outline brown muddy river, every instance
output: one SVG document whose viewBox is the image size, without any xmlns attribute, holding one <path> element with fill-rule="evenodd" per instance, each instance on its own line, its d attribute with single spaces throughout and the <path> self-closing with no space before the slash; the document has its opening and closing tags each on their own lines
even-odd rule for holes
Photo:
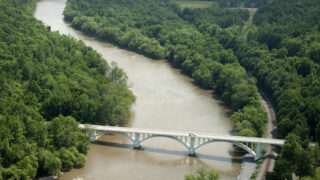
<svg viewBox="0 0 320 180">
<path fill-rule="evenodd" d="M 210 91 L 206 91 L 194 86 L 191 79 L 181 74 L 179 70 L 173 69 L 165 60 L 154 60 L 97 40 L 71 28 L 69 24 L 63 21 L 63 11 L 66 0 L 43 0 L 38 3 L 34 16 L 46 25 L 51 26 L 51 30 L 66 34 L 83 41 L 101 54 L 108 62 L 115 61 L 129 75 L 128 86 L 138 98 L 132 108 L 132 119 L 128 126 L 142 128 L 202 132 L 221 134 L 229 134 L 232 127 L 230 120 L 226 115 L 228 110 L 219 105 L 220 101 L 213 99 Z M 130 142 L 120 135 L 103 135 L 98 142 L 89 146 L 85 167 L 67 172 L 59 179 L 84 179 L 88 180 L 95 179 L 99 180 L 103 179 L 122 180 L 132 179 L 143 180 L 183 180 L 186 173 L 194 173 L 196 169 L 203 167 L 209 169 L 213 168 L 219 171 L 222 179 L 236 179 L 239 174 L 241 166 L 241 159 L 232 155 L 232 146 L 227 143 L 212 143 L 204 146 L 197 150 L 197 157 L 188 157 L 185 147 L 173 140 L 164 138 L 152 138 L 142 143 L 142 150 L 133 150 Z"/>
</svg>

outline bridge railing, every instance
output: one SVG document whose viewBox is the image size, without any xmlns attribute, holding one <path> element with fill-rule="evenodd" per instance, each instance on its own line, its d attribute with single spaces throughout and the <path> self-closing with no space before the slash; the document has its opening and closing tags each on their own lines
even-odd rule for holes
<svg viewBox="0 0 320 180">
<path fill-rule="evenodd" d="M 254 143 L 269 144 L 281 146 L 284 144 L 285 140 L 280 139 L 262 138 L 255 137 L 237 136 L 218 134 L 209 133 L 187 132 L 176 131 L 162 130 L 152 129 L 132 128 L 122 127 L 110 126 L 90 125 L 80 124 L 79 127 L 81 128 L 88 129 L 92 129 L 98 131 L 106 132 L 111 133 L 137 133 L 152 134 L 156 136 L 165 136 L 186 137 L 190 137 L 188 136 L 193 135 L 198 138 L 202 138 L 213 139 L 223 141 L 234 141 L 241 142 Z"/>
</svg>

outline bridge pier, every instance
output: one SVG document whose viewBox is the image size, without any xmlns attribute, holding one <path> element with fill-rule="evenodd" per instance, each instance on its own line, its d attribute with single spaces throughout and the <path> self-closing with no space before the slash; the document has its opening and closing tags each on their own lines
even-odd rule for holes
<svg viewBox="0 0 320 180">
<path fill-rule="evenodd" d="M 90 134 L 90 140 L 91 142 L 96 140 L 97 134 L 95 130 L 93 130 Z"/>
<path fill-rule="evenodd" d="M 255 155 L 254 160 L 258 160 L 261 156 L 261 152 L 262 144 L 260 143 L 257 144 L 256 157 Z"/>
<path fill-rule="evenodd" d="M 195 154 L 195 146 L 194 148 L 195 144 L 195 135 L 191 133 L 189 135 L 190 139 L 189 150 L 188 154 L 190 155 L 188 156 L 194 156 Z"/>
<path fill-rule="evenodd" d="M 140 147 L 140 133 L 135 133 L 134 145 L 134 149 L 139 149 Z"/>
</svg>

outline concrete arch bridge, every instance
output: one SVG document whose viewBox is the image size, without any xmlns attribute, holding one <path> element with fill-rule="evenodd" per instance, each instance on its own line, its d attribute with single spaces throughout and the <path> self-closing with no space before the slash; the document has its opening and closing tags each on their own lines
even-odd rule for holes
<svg viewBox="0 0 320 180">
<path fill-rule="evenodd" d="M 270 144 L 273 145 L 282 146 L 286 140 L 277 139 L 263 138 L 252 137 L 236 136 L 216 134 L 206 133 L 184 132 L 149 129 L 120 127 L 108 126 L 94 125 L 90 125 L 80 124 L 79 127 L 83 129 L 91 130 L 90 137 L 90 141 L 95 141 L 99 133 L 114 133 L 121 134 L 129 139 L 133 144 L 134 148 L 139 148 L 141 143 L 146 140 L 156 137 L 164 137 L 172 139 L 180 143 L 185 146 L 188 151 L 188 155 L 195 155 L 196 150 L 201 147 L 207 144 L 214 142 L 227 142 L 237 146 L 243 149 L 249 153 L 256 160 L 261 157 L 261 150 L 262 146 Z"/>
</svg>

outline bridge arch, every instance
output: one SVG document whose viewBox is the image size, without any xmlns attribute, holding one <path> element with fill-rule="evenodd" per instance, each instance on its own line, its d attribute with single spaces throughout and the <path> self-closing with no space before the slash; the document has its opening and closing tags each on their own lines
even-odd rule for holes
<svg viewBox="0 0 320 180">
<path fill-rule="evenodd" d="M 189 145 L 187 144 L 188 143 L 182 140 L 177 137 L 168 136 L 162 135 L 151 135 L 146 137 L 141 139 L 140 142 L 141 143 L 146 140 L 151 139 L 149 138 L 162 137 L 169 138 L 174 140 L 180 143 L 185 147 L 187 148 L 187 151 L 189 149 Z"/>
<path fill-rule="evenodd" d="M 178 142 L 188 149 L 189 149 L 189 144 L 186 142 L 182 140 L 177 137 L 168 136 L 162 135 L 151 135 L 149 136 L 143 137 L 138 140 L 140 142 L 138 142 L 139 144 L 151 138 L 159 137 L 163 137 L 172 139 Z M 136 143 L 136 140 L 131 136 L 127 133 L 117 133 L 120 134 L 130 140 L 133 144 Z"/>
<path fill-rule="evenodd" d="M 191 148 L 189 143 L 187 143 L 187 141 L 182 139 L 182 138 L 171 136 L 162 135 L 158 135 L 140 136 L 143 134 L 139 134 L 140 138 L 139 138 L 137 143 L 137 141 L 133 136 L 127 133 L 117 133 L 122 135 L 131 141 L 133 144 L 138 143 L 138 146 L 139 144 L 151 138 L 159 137 L 163 137 L 172 139 L 178 142 L 184 146 L 188 151 Z M 239 147 L 242 149 L 243 149 L 254 157 L 256 157 L 257 153 L 251 149 L 251 148 L 244 144 L 240 142 L 234 141 L 215 140 L 214 140 L 208 140 L 210 141 L 206 141 L 194 146 L 194 151 L 207 144 L 217 142 L 223 142 L 230 143 Z"/>
<path fill-rule="evenodd" d="M 251 148 L 244 144 L 240 142 L 235 141 L 231 141 L 215 140 L 209 140 L 209 141 L 202 143 L 195 147 L 195 151 L 196 150 L 205 145 L 210 143 L 217 142 L 225 142 L 230 143 L 239 147 L 243 149 L 253 156 L 254 157 L 256 157 L 256 152 L 254 152 Z"/>
<path fill-rule="evenodd" d="M 117 133 L 122 135 L 131 141 L 133 144 L 135 141 L 131 136 L 126 133 Z"/>
</svg>

